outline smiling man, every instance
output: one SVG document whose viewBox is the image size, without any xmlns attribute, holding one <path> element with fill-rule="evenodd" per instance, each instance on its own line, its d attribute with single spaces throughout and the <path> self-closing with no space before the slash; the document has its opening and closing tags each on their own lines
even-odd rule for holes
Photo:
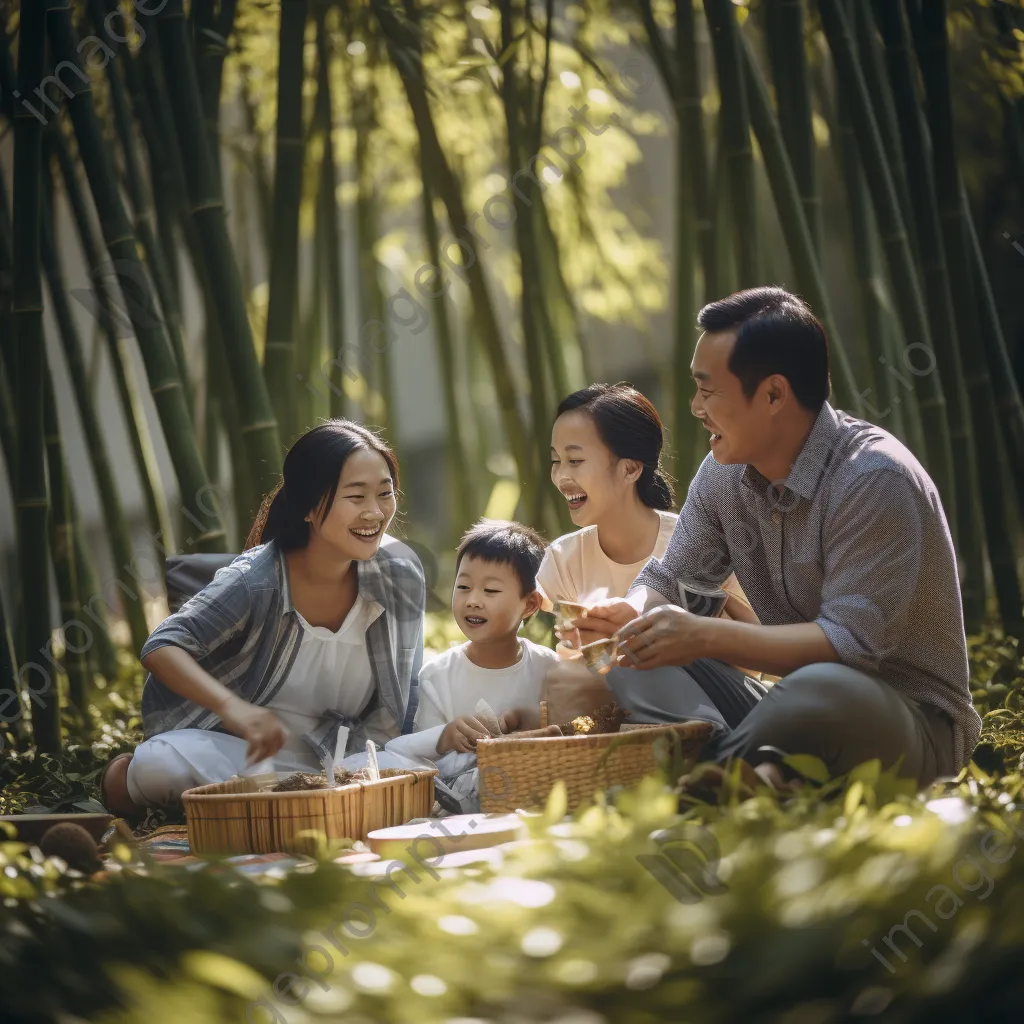
<svg viewBox="0 0 1024 1024">
<path fill-rule="evenodd" d="M 720 726 L 704 756 L 720 761 L 741 757 L 777 783 L 779 752 L 816 754 L 835 775 L 873 757 L 924 784 L 941 775 L 952 774 L 969 760 L 981 727 L 969 694 L 967 654 L 953 544 L 936 487 L 914 455 L 893 435 L 830 406 L 827 341 L 822 327 L 802 300 L 778 287 L 747 290 L 705 307 L 697 320 L 703 330 L 690 365 L 697 388 L 690 409 L 709 431 L 711 451 L 694 478 L 666 554 L 647 563 L 625 600 L 604 602 L 587 614 L 588 629 L 625 638 L 618 666 L 605 678 L 615 697 L 638 721 L 659 722 L 704 718 Z M 680 608 L 680 585 L 715 586 L 734 571 L 761 625 L 696 616 Z M 761 696 L 727 661 L 783 677 Z"/>
</svg>

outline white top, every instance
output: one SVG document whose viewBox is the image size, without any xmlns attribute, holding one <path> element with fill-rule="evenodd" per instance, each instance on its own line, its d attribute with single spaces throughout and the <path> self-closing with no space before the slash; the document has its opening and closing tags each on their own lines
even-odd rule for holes
<svg viewBox="0 0 1024 1024">
<path fill-rule="evenodd" d="M 538 709 L 543 680 L 547 671 L 559 658 L 553 650 L 520 637 L 520 658 L 513 666 L 499 669 L 481 668 L 471 662 L 466 652 L 470 642 L 450 649 L 423 666 L 419 678 L 419 701 L 413 733 L 390 740 L 385 750 L 405 755 L 436 759 L 437 743 L 446 725 L 458 717 L 475 714 L 477 704 L 482 698 L 499 717 L 504 711 L 521 707 Z"/>
<path fill-rule="evenodd" d="M 293 664 L 280 689 L 268 705 L 290 732 L 282 751 L 311 756 L 312 751 L 301 735 L 314 728 L 326 710 L 333 709 L 352 717 L 359 715 L 370 701 L 375 685 L 365 641 L 366 630 L 384 612 L 381 605 L 358 594 L 356 600 L 340 628 L 335 632 L 326 627 L 311 625 L 296 611 L 303 631 Z"/>
<path fill-rule="evenodd" d="M 633 582 L 650 559 L 664 554 L 678 518 L 676 514 L 659 510 L 660 529 L 653 549 L 648 556 L 635 563 L 625 564 L 612 561 L 600 546 L 597 525 L 589 526 L 557 538 L 546 549 L 537 577 L 538 586 L 545 598 L 544 609 L 551 610 L 553 602 L 558 600 L 587 603 L 613 598 L 624 598 Z"/>
</svg>

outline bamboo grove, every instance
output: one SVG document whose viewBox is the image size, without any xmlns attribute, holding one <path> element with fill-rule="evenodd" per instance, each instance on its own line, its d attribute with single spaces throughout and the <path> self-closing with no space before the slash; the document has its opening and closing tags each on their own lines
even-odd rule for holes
<svg viewBox="0 0 1024 1024">
<path fill-rule="evenodd" d="M 6 740 L 57 751 L 67 727 L 82 729 L 94 679 L 119 671 L 108 619 L 123 614 L 136 653 L 148 630 L 129 572 L 135 549 L 101 414 L 88 383 L 88 343 L 73 312 L 68 280 L 87 276 L 96 341 L 111 368 L 149 529 L 161 552 L 239 550 L 261 496 L 274 485 L 287 443 L 323 415 L 351 415 L 397 436 L 403 415 L 395 394 L 403 369 L 388 338 L 408 320 L 395 296 L 419 296 L 429 308 L 429 341 L 440 372 L 450 514 L 445 544 L 484 510 L 502 477 L 515 482 L 518 515 L 554 533 L 568 526 L 546 483 L 548 428 L 559 397 L 592 379 L 591 327 L 598 322 L 645 328 L 656 309 L 670 308 L 672 338 L 653 355 L 682 486 L 705 451 L 688 408 L 695 315 L 704 302 L 739 288 L 781 279 L 806 297 L 830 333 L 835 403 L 891 429 L 923 460 L 939 487 L 959 551 L 967 629 L 975 632 L 994 607 L 1007 634 L 1024 635 L 1019 567 L 1024 486 L 1021 318 L 1005 273 L 995 275 L 992 230 L 999 215 L 977 184 L 996 176 L 1007 209 L 1024 215 L 1024 11 L 1019 3 L 975 0 L 602 0 L 580 5 L 549 0 L 281 0 L 272 4 L 232 0 L 39 0 L 1 5 L 0 110 L 13 161 L 0 167 L 0 441 L 16 512 L 18 575 L 0 607 L 0 690 L 19 695 L 2 706 Z M 106 600 L 69 477 L 44 339 L 44 310 L 51 315 L 91 463 L 115 576 L 116 601 Z M 641 157 L 637 143 L 663 131 L 674 139 L 671 261 L 616 207 L 615 194 Z M 1001 140 L 998 168 L 974 171 L 976 137 L 964 148 L 962 77 L 983 83 L 988 132 Z M 160 481 L 145 413 L 148 389 L 175 479 Z M 838 250 L 849 273 L 845 318 L 828 265 Z M 513 228 L 498 246 L 478 232 L 479 210 Z M 573 113 L 584 101 L 601 110 L 602 130 Z M 590 160 L 564 148 L 571 138 L 592 142 Z M 196 309 L 185 309 L 186 277 L 195 283 Z M 200 324 L 199 355 L 185 339 Z"/>
</svg>

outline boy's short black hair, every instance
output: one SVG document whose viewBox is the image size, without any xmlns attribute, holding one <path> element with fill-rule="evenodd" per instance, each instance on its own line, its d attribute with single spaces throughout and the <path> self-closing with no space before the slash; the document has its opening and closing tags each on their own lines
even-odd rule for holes
<svg viewBox="0 0 1024 1024">
<path fill-rule="evenodd" d="M 481 519 L 463 535 L 458 548 L 455 571 L 457 576 L 463 557 L 470 556 L 488 562 L 510 565 L 520 583 L 524 597 L 537 589 L 537 573 L 543 558 L 546 542 L 535 530 L 518 522 L 488 519 Z"/>
<path fill-rule="evenodd" d="M 706 332 L 717 333 L 736 330 L 736 339 L 727 367 L 741 382 L 744 395 L 749 399 L 763 380 L 777 373 L 787 378 L 798 402 L 808 410 L 817 413 L 827 399 L 830 389 L 828 345 L 824 329 L 803 299 L 779 287 L 767 286 L 741 291 L 705 306 L 698 316 L 698 325 Z"/>
</svg>

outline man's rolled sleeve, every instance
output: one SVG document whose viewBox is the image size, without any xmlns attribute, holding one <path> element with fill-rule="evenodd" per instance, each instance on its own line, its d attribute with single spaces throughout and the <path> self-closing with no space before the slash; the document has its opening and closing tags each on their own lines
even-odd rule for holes
<svg viewBox="0 0 1024 1024">
<path fill-rule="evenodd" d="M 917 586 L 924 540 L 919 492 L 900 474 L 885 470 L 866 474 L 845 497 L 843 504 L 833 515 L 823 537 L 824 565 L 821 606 L 816 620 L 844 665 L 874 674 L 884 660 L 892 656 L 904 634 L 907 617 Z"/>
<path fill-rule="evenodd" d="M 248 625 L 251 605 L 247 582 L 242 571 L 230 565 L 218 570 L 210 584 L 184 604 L 179 610 L 166 618 L 152 633 L 140 652 L 140 660 L 161 647 L 172 646 L 180 647 L 197 660 L 203 659 Z"/>
<path fill-rule="evenodd" d="M 681 600 L 679 586 L 680 582 L 690 582 L 711 587 L 720 585 L 732 572 L 731 560 L 722 524 L 702 496 L 710 490 L 709 476 L 714 467 L 709 464 L 710 454 L 693 479 L 664 555 L 660 559 L 652 558 L 641 572 L 630 589 L 645 586 L 677 604 Z"/>
</svg>

